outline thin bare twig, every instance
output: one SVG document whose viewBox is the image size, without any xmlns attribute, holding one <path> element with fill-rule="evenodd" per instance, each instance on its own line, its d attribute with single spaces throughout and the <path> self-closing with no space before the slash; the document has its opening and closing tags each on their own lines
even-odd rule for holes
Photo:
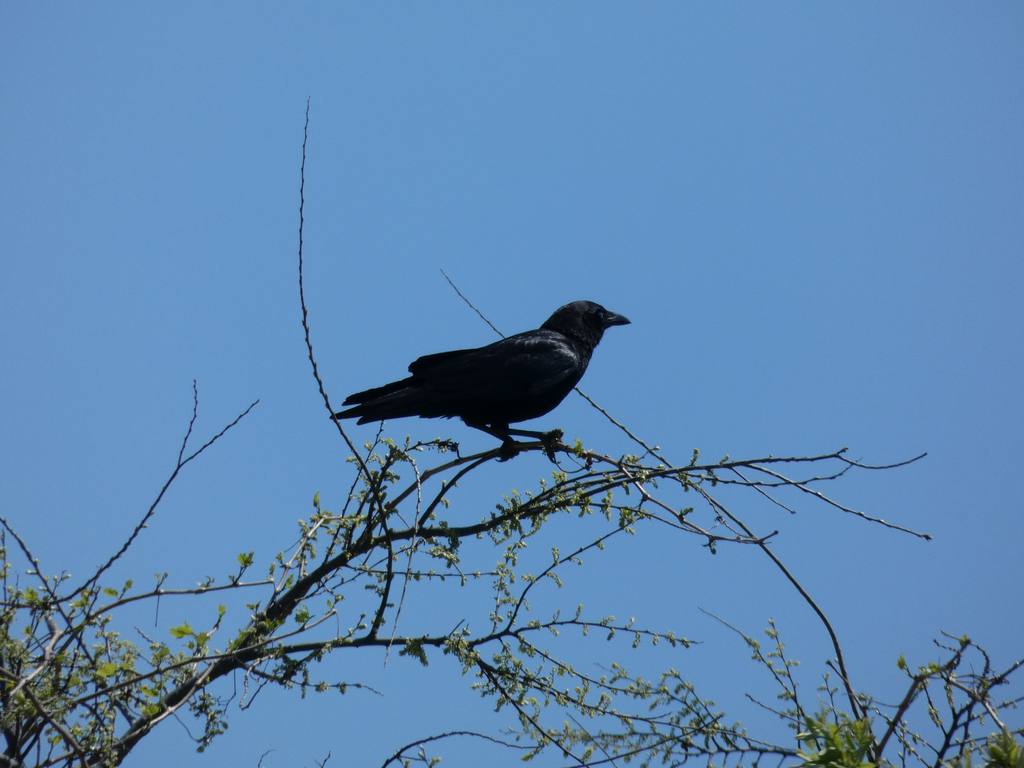
<svg viewBox="0 0 1024 768">
<path fill-rule="evenodd" d="M 114 555 L 102 566 L 80 587 L 74 590 L 69 594 L 78 594 L 88 589 L 98 581 L 101 575 L 123 556 L 154 514 L 163 497 L 182 469 L 190 462 L 196 458 L 245 417 L 259 402 L 259 398 L 251 404 L 229 424 L 188 457 L 182 458 L 197 418 L 198 402 L 197 382 L 193 380 L 193 411 L 187 431 L 180 448 L 176 466 L 148 510 L 118 552 Z"/>
<path fill-rule="evenodd" d="M 318 371 L 318 367 L 314 354 L 308 317 L 308 311 L 304 293 L 303 251 L 304 211 L 304 174 L 308 134 L 310 102 L 308 98 L 306 108 L 300 172 L 300 187 L 298 265 L 300 301 L 302 314 L 302 322 L 308 354 L 312 367 L 312 371 L 327 410 L 331 417 L 335 413 L 325 389 L 323 381 Z M 367 481 L 371 480 L 371 475 L 364 461 L 351 440 L 337 419 L 332 419 L 357 462 Z"/>
<path fill-rule="evenodd" d="M 807 591 L 762 539 L 756 543 L 771 560 L 816 614 L 830 637 L 839 667 L 838 671 L 849 700 L 851 712 L 856 720 L 864 715 L 849 677 L 845 663 L 841 646 L 829 619 Z M 757 538 L 749 528 L 723 505 L 708 494 L 703 488 L 696 486 L 697 491 L 752 538 Z"/>
<path fill-rule="evenodd" d="M 502 338 L 507 338 L 477 307 L 476 308 L 468 298 L 464 296 L 448 275 L 447 275 L 442 268 L 441 273 L 463 301 L 472 309 Z"/>
<path fill-rule="evenodd" d="M 407 750 L 433 742 L 453 737 L 464 736 L 477 738 L 507 747 L 527 751 L 530 747 L 498 739 L 481 733 L 469 731 L 450 731 L 410 742 L 398 750 L 382 764 L 381 768 L 385 768 L 400 759 Z"/>
</svg>

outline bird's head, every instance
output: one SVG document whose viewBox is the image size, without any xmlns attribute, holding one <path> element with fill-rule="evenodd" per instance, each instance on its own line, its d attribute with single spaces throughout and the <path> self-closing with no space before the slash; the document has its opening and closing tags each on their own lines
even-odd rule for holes
<svg viewBox="0 0 1024 768">
<path fill-rule="evenodd" d="M 591 345 L 595 345 L 601 340 L 604 330 L 611 326 L 630 324 L 630 320 L 623 316 L 608 310 L 595 302 L 580 300 L 562 306 L 542 325 L 543 329 L 553 330 L 568 336 L 588 341 Z"/>
</svg>

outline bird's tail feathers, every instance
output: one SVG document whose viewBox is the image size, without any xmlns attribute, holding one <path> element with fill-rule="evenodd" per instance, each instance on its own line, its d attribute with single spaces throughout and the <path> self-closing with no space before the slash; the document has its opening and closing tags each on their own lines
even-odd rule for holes
<svg viewBox="0 0 1024 768">
<path fill-rule="evenodd" d="M 411 378 L 354 394 L 345 399 L 343 405 L 354 406 L 334 414 L 335 419 L 358 418 L 358 425 L 375 421 L 416 416 L 430 418 L 450 415 L 436 396 L 418 387 L 411 387 Z"/>
<path fill-rule="evenodd" d="M 345 399 L 342 405 L 355 405 L 362 404 L 388 396 L 409 388 L 413 378 L 412 377 L 375 388 L 352 394 Z"/>
</svg>

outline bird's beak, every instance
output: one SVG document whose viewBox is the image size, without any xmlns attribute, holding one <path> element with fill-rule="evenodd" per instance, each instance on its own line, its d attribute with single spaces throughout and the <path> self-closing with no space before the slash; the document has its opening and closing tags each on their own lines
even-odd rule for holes
<svg viewBox="0 0 1024 768">
<path fill-rule="evenodd" d="M 603 321 L 603 327 L 607 328 L 611 326 L 631 324 L 630 320 L 624 316 L 610 311 L 606 311 Z"/>
</svg>

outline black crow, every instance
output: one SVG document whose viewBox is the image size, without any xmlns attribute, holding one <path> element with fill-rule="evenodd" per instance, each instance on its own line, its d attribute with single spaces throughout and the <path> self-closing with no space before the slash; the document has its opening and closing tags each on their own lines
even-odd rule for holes
<svg viewBox="0 0 1024 768">
<path fill-rule="evenodd" d="M 350 395 L 342 404 L 351 407 L 333 415 L 337 419 L 358 417 L 360 424 L 387 419 L 417 416 L 424 418 L 460 418 L 469 426 L 480 429 L 501 439 L 507 448 L 512 446 L 511 434 L 544 439 L 545 433 L 509 429 L 509 424 L 542 416 L 556 407 L 580 380 L 605 329 L 611 326 L 629 324 L 630 320 L 591 301 L 576 301 L 559 308 L 539 329 L 518 334 L 480 348 L 451 351 L 421 357 L 409 365 L 410 378 Z"/>
</svg>

